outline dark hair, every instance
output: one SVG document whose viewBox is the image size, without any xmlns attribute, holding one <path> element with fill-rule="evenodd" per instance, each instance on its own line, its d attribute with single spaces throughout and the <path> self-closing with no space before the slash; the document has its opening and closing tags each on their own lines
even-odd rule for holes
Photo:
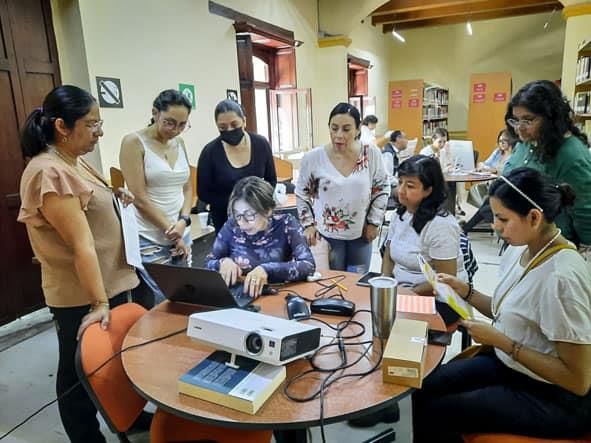
<svg viewBox="0 0 591 443">
<path fill-rule="evenodd" d="M 446 186 L 441 167 L 437 159 L 422 155 L 415 155 L 402 162 L 399 167 L 398 172 L 399 178 L 407 176 L 418 177 L 424 188 L 432 188 L 431 194 L 424 199 L 419 205 L 414 215 L 411 223 L 415 231 L 420 234 L 425 225 L 437 215 L 446 216 L 449 212 L 441 207 L 447 197 Z M 400 205 L 396 211 L 402 221 L 402 215 L 406 212 L 406 207 Z"/>
<path fill-rule="evenodd" d="M 354 119 L 355 123 L 357 129 L 359 129 L 361 123 L 361 119 L 360 114 L 356 107 L 348 103 L 341 102 L 336 105 L 332 110 L 329 116 L 329 125 L 332 118 L 337 115 L 344 114 L 348 114 Z"/>
<path fill-rule="evenodd" d="M 523 107 L 542 118 L 537 144 L 534 148 L 539 160 L 544 163 L 553 160 L 564 141 L 564 135 L 569 131 L 586 145 L 588 144 L 587 136 L 576 127 L 573 121 L 573 112 L 567 100 L 563 95 L 559 87 L 553 82 L 546 80 L 532 81 L 525 85 L 514 95 L 509 103 L 505 117 L 505 121 L 514 117 L 513 108 L 517 106 Z M 507 129 L 512 136 L 517 138 L 518 136 L 514 128 L 507 124 Z"/>
<path fill-rule="evenodd" d="M 216 106 L 214 112 L 214 118 L 216 122 L 219 115 L 226 112 L 235 112 L 240 118 L 244 120 L 245 116 L 242 106 L 238 103 L 230 99 L 226 99 L 219 102 Z"/>
<path fill-rule="evenodd" d="M 170 106 L 183 106 L 187 108 L 189 115 L 192 109 L 192 103 L 187 97 L 177 90 L 172 89 L 168 89 L 161 92 L 156 98 L 153 103 L 153 107 L 162 112 L 168 110 Z M 150 125 L 154 124 L 154 120 L 155 119 L 151 118 Z"/>
<path fill-rule="evenodd" d="M 402 135 L 402 131 L 400 130 L 394 130 L 390 135 L 390 142 L 395 143 L 398 137 L 399 137 Z"/>
<path fill-rule="evenodd" d="M 436 138 L 441 138 L 446 137 L 444 138 L 449 139 L 448 133 L 447 129 L 446 129 L 442 127 L 438 127 L 434 129 L 432 135 L 432 140 Z"/>
<path fill-rule="evenodd" d="M 377 124 L 378 122 L 378 118 L 374 115 L 369 115 L 365 116 L 362 122 L 362 125 L 367 126 L 370 124 Z"/>
<path fill-rule="evenodd" d="M 257 213 L 264 215 L 270 210 L 274 209 L 276 205 L 274 198 L 273 199 L 274 190 L 273 186 L 262 178 L 254 176 L 249 176 L 241 179 L 235 184 L 229 199 L 227 212 L 229 217 L 233 217 L 233 207 L 236 201 L 242 199 L 246 201 Z"/>
<path fill-rule="evenodd" d="M 26 120 L 21 133 L 21 146 L 23 157 L 33 157 L 44 151 L 47 145 L 55 141 L 55 120 L 61 118 L 67 128 L 71 129 L 75 127 L 76 122 L 90 112 L 96 101 L 92 95 L 86 91 L 73 85 L 63 85 L 55 88 L 44 98 L 42 108 L 38 108 L 31 112 Z"/>
<path fill-rule="evenodd" d="M 543 209 L 543 214 L 545 219 L 548 223 L 552 223 L 565 207 L 572 206 L 576 196 L 572 188 L 567 183 L 558 185 L 550 177 L 530 168 L 521 167 L 513 170 L 505 178 L 508 180 L 538 205 Z M 488 196 L 497 198 L 507 208 L 522 216 L 526 216 L 535 206 L 509 185 L 503 180 L 499 178 L 491 185 Z"/>
</svg>

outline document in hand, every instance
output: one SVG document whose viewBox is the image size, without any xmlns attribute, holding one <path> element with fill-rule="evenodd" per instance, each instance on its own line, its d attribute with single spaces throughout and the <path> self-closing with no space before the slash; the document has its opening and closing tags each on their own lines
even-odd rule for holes
<svg viewBox="0 0 591 443">
<path fill-rule="evenodd" d="M 418 254 L 418 259 L 420 268 L 423 274 L 429 283 L 434 289 L 436 293 L 436 299 L 447 304 L 464 319 L 471 318 L 473 315 L 471 306 L 464 300 L 448 285 L 438 281 L 436 273 L 427 261 L 422 255 Z"/>
</svg>

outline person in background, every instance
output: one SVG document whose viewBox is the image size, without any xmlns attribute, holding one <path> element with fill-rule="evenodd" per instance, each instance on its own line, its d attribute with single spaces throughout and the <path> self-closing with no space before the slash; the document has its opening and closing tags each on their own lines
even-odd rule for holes
<svg viewBox="0 0 591 443">
<path fill-rule="evenodd" d="M 507 129 L 502 129 L 499 133 L 497 139 L 497 145 L 495 149 L 485 161 L 478 164 L 476 170 L 480 172 L 489 172 L 493 174 L 499 174 L 503 169 L 505 164 L 511 155 L 514 146 L 517 140 L 513 137 L 511 135 Z"/>
<path fill-rule="evenodd" d="M 253 297 L 259 296 L 265 284 L 304 280 L 315 271 L 314 259 L 303 234 L 303 230 L 296 218 L 289 214 L 273 214 L 275 203 L 273 196 L 273 187 L 266 181 L 258 177 L 246 177 L 236 183 L 229 200 L 228 209 L 228 219 L 216 237 L 211 253 L 207 257 L 207 268 L 219 271 L 229 287 L 242 280 L 244 281 L 244 292 Z"/>
<path fill-rule="evenodd" d="M 440 441 L 463 443 L 462 433 L 505 433 L 552 439 L 576 439 L 591 430 L 591 276 L 585 262 L 555 223 L 559 215 L 577 199 L 568 184 L 557 184 L 549 177 L 529 168 L 518 168 L 491 184 L 490 201 L 495 217 L 494 228 L 510 245 L 500 262 L 500 281 L 491 298 L 456 277 L 440 273 L 439 280 L 449 285 L 464 299 L 493 322 L 463 321 L 464 325 L 474 340 L 489 347 L 471 358 L 456 359 L 439 367 L 423 381 L 422 388 L 413 393 L 413 431 L 415 443 Z"/>
<path fill-rule="evenodd" d="M 360 141 L 362 145 L 376 145 L 377 138 L 376 140 L 375 130 L 377 126 L 378 122 L 378 118 L 374 115 L 368 115 L 363 118 L 361 125 Z"/>
<path fill-rule="evenodd" d="M 407 148 L 408 144 L 408 140 L 405 133 L 400 130 L 395 130 L 390 134 L 389 141 L 384 147 L 382 151 L 382 155 L 386 172 L 391 186 L 395 187 L 397 183 L 397 171 L 399 164 L 399 153 Z"/>
<path fill-rule="evenodd" d="M 398 170 L 399 176 L 398 197 L 400 205 L 393 216 L 391 221 L 382 263 L 382 274 L 391 275 L 403 286 L 410 287 L 418 295 L 433 296 L 433 289 L 422 273 L 417 256 L 422 255 L 436 272 L 442 272 L 459 277 L 463 281 L 469 281 L 469 276 L 465 269 L 463 256 L 460 246 L 460 228 L 454 216 L 443 208 L 446 189 L 441 169 L 436 158 L 417 155 L 402 162 Z M 458 321 L 458 315 L 444 303 L 437 302 L 437 308 L 447 325 Z"/>
<path fill-rule="evenodd" d="M 191 265 L 191 254 L 190 213 L 192 202 L 192 186 L 190 178 L 190 171 L 185 144 L 180 134 L 190 128 L 188 120 L 191 110 L 191 102 L 177 90 L 170 89 L 161 92 L 153 102 L 151 122 L 148 126 L 123 138 L 120 151 L 120 163 L 123 175 L 129 189 L 136 197 L 135 203 L 140 241 L 140 250 L 143 262 L 168 261 L 179 257 Z M 165 297 L 157 285 L 145 270 L 139 270 L 144 281 L 151 290 L 155 298 L 148 304 L 160 303 Z"/>
<path fill-rule="evenodd" d="M 42 108 L 37 108 L 28 116 L 23 129 L 21 140 L 23 155 L 29 161 L 23 173 L 20 186 L 21 205 L 17 221 L 25 224 L 35 257 L 40 261 L 43 293 L 55 322 L 59 347 L 59 360 L 56 382 L 60 417 L 69 440 L 75 443 L 104 443 L 105 439 L 100 431 L 96 408 L 79 381 L 75 367 L 75 357 L 78 341 L 88 326 L 99 321 L 103 330 L 110 327 L 110 308 L 127 302 L 130 291 L 140 284 L 134 269 L 125 262 L 121 223 L 114 206 L 113 193 L 104 178 L 83 159 L 83 155 L 93 151 L 103 132 L 98 106 L 94 98 L 86 91 L 75 86 L 63 85 L 52 90 L 44 99 Z M 120 187 L 115 194 L 125 204 L 133 203 L 133 195 Z"/>
<path fill-rule="evenodd" d="M 298 213 L 308 243 L 313 246 L 322 235 L 330 245 L 330 269 L 362 273 L 367 272 L 370 263 L 373 240 L 377 237 L 379 227 L 383 221 L 389 193 L 389 185 L 379 149 L 371 145 L 362 145 L 358 139 L 361 121 L 359 111 L 349 103 L 338 103 L 329 115 L 330 143 L 320 146 L 305 154 L 296 186 L 296 194 Z"/>
<path fill-rule="evenodd" d="M 453 158 L 449 147 L 448 138 L 448 131 L 444 128 L 439 127 L 434 129 L 431 139 L 432 143 L 421 150 L 419 155 L 432 156 L 438 160 L 444 173 L 452 172 L 453 166 Z"/>
<path fill-rule="evenodd" d="M 199 199 L 209 204 L 213 223 L 216 233 L 220 231 L 227 219 L 228 200 L 235 184 L 242 178 L 250 176 L 262 177 L 275 187 L 277 180 L 271 147 L 266 139 L 259 135 L 245 131 L 246 125 L 246 118 L 240 105 L 232 100 L 223 100 L 215 107 L 214 116 L 220 135 L 206 145 L 202 151 L 198 161 L 197 182 Z"/>
<path fill-rule="evenodd" d="M 560 213 L 556 219 L 556 223 L 566 238 L 576 244 L 591 266 L 591 157 L 587 137 L 575 125 L 572 119 L 573 112 L 568 102 L 557 85 L 550 81 L 541 80 L 529 83 L 522 87 L 510 101 L 505 118 L 509 132 L 521 140 L 515 147 L 503 170 L 504 176 L 516 168 L 524 166 L 535 169 L 550 176 L 558 182 L 568 183 L 578 196 L 573 207 Z"/>
</svg>

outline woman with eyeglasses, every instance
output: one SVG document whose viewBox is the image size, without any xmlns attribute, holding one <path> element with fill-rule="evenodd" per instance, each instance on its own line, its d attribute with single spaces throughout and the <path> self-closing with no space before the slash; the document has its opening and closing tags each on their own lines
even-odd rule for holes
<svg viewBox="0 0 591 443">
<path fill-rule="evenodd" d="M 477 171 L 488 172 L 496 174 L 503 170 L 505 164 L 511 155 L 512 153 L 513 147 L 516 141 L 506 129 L 502 129 L 499 133 L 497 139 L 497 146 L 488 158 L 483 162 L 479 163 L 476 169 Z"/>
<path fill-rule="evenodd" d="M 20 190 L 21 204 L 18 221 L 25 224 L 33 252 L 41 264 L 41 281 L 45 301 L 53 315 L 59 346 L 59 360 L 56 381 L 60 417 L 69 440 L 74 443 L 105 442 L 96 417 L 97 409 L 80 383 L 75 368 L 75 357 L 78 341 L 88 326 L 98 322 L 104 330 L 110 326 L 110 308 L 126 303 L 131 290 L 140 284 L 134 269 L 125 262 L 121 224 L 114 206 L 113 193 L 105 179 L 83 159 L 83 155 L 93 151 L 103 132 L 98 106 L 95 99 L 86 91 L 72 85 L 63 85 L 54 89 L 45 97 L 42 107 L 34 110 L 28 117 L 24 125 L 21 140 L 23 156 L 29 160 L 21 178 Z M 133 203 L 133 195 L 121 188 L 115 193 L 124 204 Z"/>
<path fill-rule="evenodd" d="M 277 180 L 271 147 L 268 141 L 262 136 L 246 131 L 246 118 L 240 104 L 231 100 L 222 100 L 216 107 L 214 111 L 214 117 L 219 132 L 219 136 L 206 145 L 201 152 L 198 163 L 197 179 L 198 195 L 200 200 L 209 204 L 211 216 L 216 233 L 220 231 L 227 219 L 227 211 L 229 198 L 234 186 L 240 179 L 250 176 L 256 176 L 264 179 L 275 187 Z"/>
<path fill-rule="evenodd" d="M 192 191 L 191 176 L 185 144 L 179 134 L 191 128 L 188 120 L 192 106 L 189 100 L 178 91 L 170 89 L 161 92 L 153 102 L 152 117 L 149 126 L 123 137 L 120 153 L 120 165 L 128 188 L 136 197 L 135 203 L 140 240 L 140 250 L 143 262 L 166 261 L 183 261 L 190 265 L 191 259 L 190 213 L 192 202 Z M 139 270 L 141 276 L 154 295 L 154 300 L 146 300 L 143 304 L 148 308 L 164 300 L 164 296 L 157 285 L 145 270 Z"/>
<path fill-rule="evenodd" d="M 261 178 L 252 176 L 241 179 L 236 183 L 229 199 L 228 210 L 228 219 L 216 237 L 212 250 L 207 259 L 206 267 L 220 272 L 229 288 L 239 282 L 243 282 L 243 292 L 254 298 L 260 295 L 267 283 L 279 283 L 303 280 L 314 273 L 315 263 L 299 222 L 291 214 L 273 214 L 275 203 L 273 196 L 273 187 Z"/>
<path fill-rule="evenodd" d="M 529 83 L 522 87 L 510 101 L 505 118 L 509 132 L 520 140 L 515 147 L 503 170 L 504 176 L 517 167 L 532 168 L 549 175 L 557 181 L 568 183 L 578 195 L 574 205 L 569 211 L 563 211 L 555 221 L 565 237 L 577 245 L 580 251 L 591 261 L 591 156 L 586 135 L 575 126 L 572 118 L 573 112 L 567 100 L 554 82 L 542 80 Z"/>
<path fill-rule="evenodd" d="M 455 359 L 439 367 L 423 381 L 422 388 L 413 394 L 413 434 L 415 443 L 448 442 L 464 442 L 462 435 L 474 433 L 499 434 L 495 439 L 499 441 L 512 441 L 510 434 L 552 439 L 576 439 L 591 431 L 591 277 L 585 261 L 557 226 L 556 221 L 561 213 L 579 199 L 568 184 L 558 184 L 549 177 L 529 168 L 518 168 L 491 184 L 490 201 L 495 218 L 494 229 L 510 244 L 499 265 L 500 280 L 492 296 L 487 295 L 466 282 L 446 274 L 439 274 L 438 279 L 449 286 L 490 321 L 468 320 L 461 322 L 476 342 L 486 346 L 476 356 Z"/>
</svg>

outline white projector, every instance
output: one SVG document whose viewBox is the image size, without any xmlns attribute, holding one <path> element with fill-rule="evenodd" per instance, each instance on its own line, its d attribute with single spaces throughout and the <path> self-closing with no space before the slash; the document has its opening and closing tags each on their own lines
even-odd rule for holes
<svg viewBox="0 0 591 443">
<path fill-rule="evenodd" d="M 320 328 L 280 318 L 234 308 L 192 314 L 189 319 L 187 333 L 189 337 L 204 343 L 214 348 L 254 359 L 273 365 L 282 365 L 313 353 L 319 346 L 321 332 Z"/>
</svg>

